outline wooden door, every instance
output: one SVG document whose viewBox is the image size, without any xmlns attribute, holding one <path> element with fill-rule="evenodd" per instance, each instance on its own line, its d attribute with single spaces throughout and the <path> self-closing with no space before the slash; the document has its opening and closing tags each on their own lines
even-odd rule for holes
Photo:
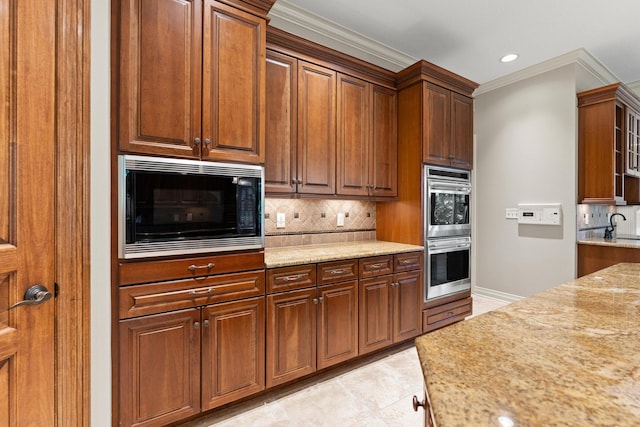
<svg viewBox="0 0 640 427">
<path fill-rule="evenodd" d="M 330 69 L 300 61 L 298 66 L 298 178 L 302 181 L 298 188 L 298 192 L 313 194 L 335 194 L 336 148 L 336 73 Z"/>
<path fill-rule="evenodd" d="M 392 276 L 390 275 L 383 276 L 360 280 L 359 299 L 359 352 L 361 355 L 391 345 L 393 341 L 391 292 Z"/>
<path fill-rule="evenodd" d="M 266 376 L 267 388 L 307 375 L 316 371 L 316 305 L 314 301 L 316 297 L 316 287 L 307 289 L 280 293 L 267 296 L 267 333 Z"/>
<path fill-rule="evenodd" d="M 203 120 L 202 124 L 203 148 L 203 157 L 207 156 L 212 159 L 257 163 L 264 163 L 264 136 L 265 132 L 264 117 L 265 83 L 266 20 L 214 0 L 205 0 L 203 27 Z"/>
<path fill-rule="evenodd" d="M 337 184 L 336 193 L 342 195 L 367 195 L 370 187 L 368 171 L 369 153 L 369 92 L 370 84 L 362 80 L 338 73 L 337 80 Z"/>
<path fill-rule="evenodd" d="M 322 369 L 358 356 L 358 280 L 348 282 L 323 286 L 318 289 L 319 302 L 318 306 L 317 357 L 317 368 Z"/>
<path fill-rule="evenodd" d="M 430 83 L 423 83 L 423 162 L 428 163 L 446 165 L 450 165 L 450 151 L 449 147 L 450 143 L 450 113 L 451 109 L 450 98 L 450 91 L 446 89 Z"/>
<path fill-rule="evenodd" d="M 398 165 L 397 156 L 397 96 L 395 91 L 380 86 L 372 85 L 371 95 L 370 132 L 370 141 L 371 145 L 369 159 L 369 182 L 372 186 L 370 194 L 377 197 L 397 197 L 397 169 Z"/>
<path fill-rule="evenodd" d="M 402 341 L 416 336 L 420 334 L 422 330 L 421 306 L 422 306 L 421 292 L 422 282 L 422 275 L 421 271 L 416 271 L 412 272 L 402 273 L 394 275 L 393 300 L 393 338 L 394 342 Z"/>
<path fill-rule="evenodd" d="M 56 133 L 56 2 L 20 2 L 0 0 L 0 179 L 0 426 L 55 426 L 54 410 L 55 352 L 54 340 L 55 306 L 53 298 L 36 305 L 23 305 L 10 310 L 9 306 L 24 300 L 25 291 L 38 283 L 54 293 L 55 237 Z"/>
<path fill-rule="evenodd" d="M 472 170 L 473 160 L 473 99 L 456 93 L 452 93 L 451 102 L 451 165 L 455 167 Z"/>
<path fill-rule="evenodd" d="M 265 334 L 264 330 L 265 316 L 265 296 L 208 306 L 203 309 L 202 320 L 202 410 L 208 410 L 264 390 L 265 386 Z"/>
<path fill-rule="evenodd" d="M 196 414 L 200 412 L 200 309 L 191 309 L 177 312 L 141 317 L 120 322 L 120 416 L 119 425 L 162 426 Z"/>
<path fill-rule="evenodd" d="M 119 94 L 119 147 L 122 151 L 177 156 L 200 156 L 201 98 L 201 43 L 202 2 L 198 0 L 175 1 L 171 0 L 146 1 L 142 0 L 121 0 L 120 9 Z"/>
<path fill-rule="evenodd" d="M 265 153 L 265 192 L 270 193 L 295 193 L 297 189 L 297 103 L 297 59 L 272 51 L 267 51 L 266 68 L 266 91 L 265 108 L 266 112 Z"/>
</svg>

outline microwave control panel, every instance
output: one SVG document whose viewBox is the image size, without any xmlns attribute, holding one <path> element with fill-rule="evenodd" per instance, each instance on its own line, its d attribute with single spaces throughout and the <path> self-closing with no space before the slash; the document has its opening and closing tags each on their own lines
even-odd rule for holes
<svg viewBox="0 0 640 427">
<path fill-rule="evenodd" d="M 518 204 L 518 224 L 549 225 L 562 225 L 562 212 L 560 203 L 538 204 Z"/>
</svg>

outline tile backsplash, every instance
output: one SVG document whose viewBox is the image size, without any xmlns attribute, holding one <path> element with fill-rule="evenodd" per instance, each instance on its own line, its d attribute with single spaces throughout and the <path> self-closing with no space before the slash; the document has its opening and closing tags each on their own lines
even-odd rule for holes
<svg viewBox="0 0 640 427">
<path fill-rule="evenodd" d="M 265 200 L 265 247 L 273 247 L 366 240 L 375 240 L 376 219 L 375 202 L 355 200 L 295 199 L 280 199 L 268 197 Z M 277 213 L 284 214 L 285 227 L 277 228 Z M 344 214 L 344 226 L 338 226 L 338 214 Z"/>
<path fill-rule="evenodd" d="M 637 224 L 636 215 L 640 206 L 619 206 L 579 204 L 577 207 L 577 236 L 578 240 L 604 236 L 604 230 L 609 224 L 609 214 L 618 213 L 623 214 L 626 220 L 620 217 L 613 218 L 616 225 L 614 236 L 621 237 L 636 237 L 636 228 Z"/>
</svg>

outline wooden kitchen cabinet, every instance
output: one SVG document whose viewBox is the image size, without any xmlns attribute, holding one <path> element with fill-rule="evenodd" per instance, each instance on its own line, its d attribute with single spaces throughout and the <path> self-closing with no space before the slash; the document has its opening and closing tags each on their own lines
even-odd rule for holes
<svg viewBox="0 0 640 427">
<path fill-rule="evenodd" d="M 412 253 L 360 259 L 361 271 L 367 271 L 368 278 L 360 280 L 359 333 L 359 350 L 360 354 L 371 352 L 414 337 L 422 333 L 421 316 L 423 277 L 422 267 L 423 263 L 422 253 L 416 252 Z M 393 271 L 402 271 L 394 274 L 389 274 L 389 264 L 394 266 Z M 375 274 L 378 267 L 379 275 Z"/>
<path fill-rule="evenodd" d="M 397 193 L 396 97 L 395 91 L 381 87 L 351 76 L 339 74 L 337 93 L 337 195 L 359 196 L 394 197 Z"/>
<path fill-rule="evenodd" d="M 310 194 L 319 194 L 330 195 L 335 194 L 336 148 L 336 72 L 328 68 L 306 62 L 298 61 L 298 151 L 297 168 L 298 178 L 296 182 L 298 186 L 298 192 Z"/>
<path fill-rule="evenodd" d="M 577 244 L 577 276 L 580 277 L 623 262 L 640 263 L 640 249 L 627 247 L 615 246 L 610 246 L 583 244 Z"/>
<path fill-rule="evenodd" d="M 268 274 L 269 279 L 281 277 L 290 278 L 288 286 L 295 287 L 296 281 L 302 289 L 298 289 L 267 295 L 267 387 L 284 383 L 358 356 L 358 299 L 357 262 L 351 261 L 327 263 L 328 269 L 321 263 L 317 269 L 319 278 L 310 287 L 305 272 L 316 265 L 297 266 L 270 270 Z M 344 281 L 344 277 L 355 271 L 355 279 Z M 329 275 L 332 271 L 339 277 L 331 282 Z M 273 288 L 273 284 L 269 283 L 267 288 Z M 315 283 L 326 283 L 319 286 Z"/>
<path fill-rule="evenodd" d="M 613 204 L 640 203 L 640 179 L 637 175 L 638 160 L 637 156 L 638 150 L 637 130 L 632 129 L 638 124 L 633 118 L 636 111 L 640 111 L 640 99 L 621 83 L 617 83 L 577 94 L 579 111 L 578 124 L 578 203 Z"/>
<path fill-rule="evenodd" d="M 118 145 L 121 151 L 128 152 L 254 163 L 262 163 L 264 159 L 264 125 L 266 22 L 264 17 L 212 0 L 198 0 L 179 2 L 164 0 L 151 2 L 139 0 L 121 0 L 119 4 L 119 93 L 117 105 L 119 126 Z"/>
<path fill-rule="evenodd" d="M 471 98 L 452 91 L 429 82 L 424 82 L 423 89 L 424 128 L 423 133 L 423 159 L 425 163 L 449 166 L 465 169 L 472 169 L 473 153 L 473 102 Z"/>
<path fill-rule="evenodd" d="M 117 416 L 120 425 L 166 425 L 258 392 L 265 388 L 265 277 L 263 251 L 199 257 L 161 260 L 120 262 L 118 271 L 119 285 L 116 303 L 118 318 L 118 390 L 119 412 Z"/>
<path fill-rule="evenodd" d="M 120 410 L 119 425 L 128 426 L 136 425 L 153 426 L 163 426 L 196 414 L 200 412 L 200 309 L 190 309 L 181 311 L 143 317 L 121 321 L 119 330 L 120 350 L 119 364 Z"/>
<path fill-rule="evenodd" d="M 276 194 L 292 194 L 298 191 L 298 177 L 297 160 L 298 156 L 297 135 L 297 84 L 298 62 L 296 58 L 273 51 L 267 49 L 266 58 L 266 98 L 265 109 L 266 113 L 265 152 L 265 192 Z"/>
<path fill-rule="evenodd" d="M 375 197 L 380 199 L 396 197 L 397 191 L 397 100 L 394 74 L 384 70 L 276 29 L 269 27 L 267 35 L 268 44 L 266 73 L 267 89 L 265 109 L 266 115 L 265 192 L 270 195 L 291 196 L 296 194 L 315 195 L 338 195 L 349 198 Z"/>
<path fill-rule="evenodd" d="M 265 297 L 257 297 L 249 299 L 207 306 L 202 309 L 202 378 L 201 382 L 202 398 L 202 410 L 208 410 L 264 390 L 265 386 Z"/>
</svg>

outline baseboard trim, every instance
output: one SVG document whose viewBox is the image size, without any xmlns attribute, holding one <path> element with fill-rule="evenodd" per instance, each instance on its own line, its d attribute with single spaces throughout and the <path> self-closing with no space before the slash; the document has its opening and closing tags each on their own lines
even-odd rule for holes
<svg viewBox="0 0 640 427">
<path fill-rule="evenodd" d="M 518 301 L 524 298 L 524 297 L 495 290 L 487 288 L 476 286 L 472 286 L 472 295 L 477 295 L 483 297 L 490 298 L 501 301 L 510 303 Z"/>
</svg>

